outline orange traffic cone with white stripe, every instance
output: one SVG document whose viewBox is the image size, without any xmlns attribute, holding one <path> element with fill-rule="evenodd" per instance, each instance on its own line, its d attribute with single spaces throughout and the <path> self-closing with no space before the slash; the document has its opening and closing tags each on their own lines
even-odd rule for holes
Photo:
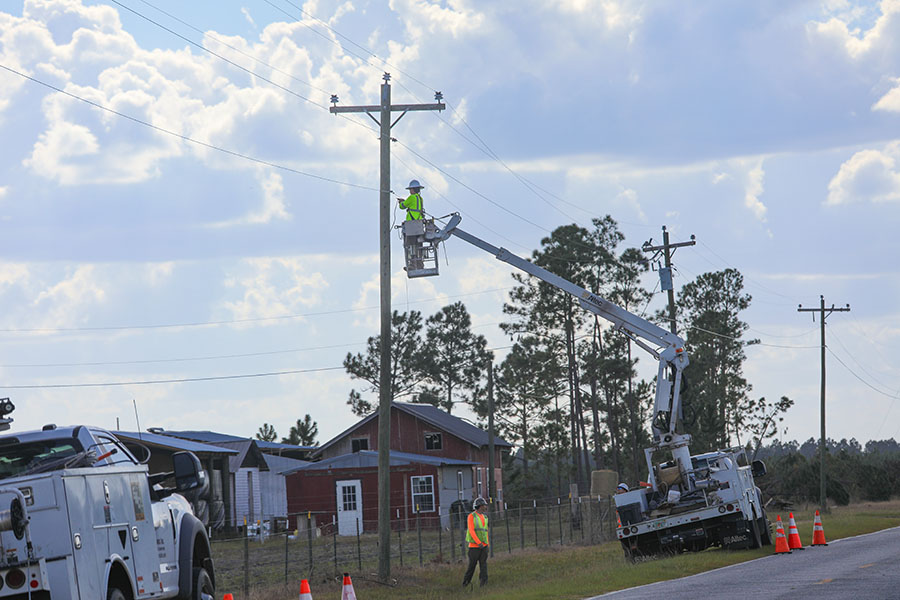
<svg viewBox="0 0 900 600">
<path fill-rule="evenodd" d="M 302 579 L 301 582 L 300 592 L 299 596 L 299 600 L 312 600 L 311 590 L 307 579 Z"/>
<path fill-rule="evenodd" d="M 828 545 L 826 541 L 820 515 L 819 510 L 816 510 L 813 528 L 813 533 L 812 546 L 826 546 Z"/>
<path fill-rule="evenodd" d="M 777 515 L 775 549 L 776 554 L 787 553 L 792 553 L 785 535 L 783 524 L 780 515 Z"/>
<path fill-rule="evenodd" d="M 791 550 L 802 550 L 804 549 L 794 517 L 792 512 L 789 512 L 789 519 L 788 544 Z"/>
<path fill-rule="evenodd" d="M 352 583 L 349 573 L 344 573 L 343 577 L 343 581 L 342 594 L 341 600 L 357 600 L 357 599 Z"/>
</svg>

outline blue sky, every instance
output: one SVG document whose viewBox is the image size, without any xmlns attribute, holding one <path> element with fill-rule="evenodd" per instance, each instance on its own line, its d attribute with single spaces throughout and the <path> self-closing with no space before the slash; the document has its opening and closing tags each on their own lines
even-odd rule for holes
<svg viewBox="0 0 900 600">
<path fill-rule="evenodd" d="M 526 256 L 558 225 L 609 214 L 620 223 L 627 245 L 638 246 L 667 226 L 676 242 L 695 234 L 699 244 L 676 252 L 677 286 L 708 270 L 740 269 L 754 304 L 743 316 L 762 345 L 748 349 L 746 372 L 755 396 L 790 396 L 797 404 L 787 416 L 788 438 L 806 439 L 818 433 L 819 379 L 818 324 L 796 306 L 851 303 L 852 311 L 829 317 L 828 391 L 829 437 L 900 438 L 896 355 L 900 347 L 897 225 L 900 203 L 900 2 L 798 1 L 667 3 L 603 0 L 497 2 L 460 0 L 184 2 L 172 0 L 30 0 L 4 3 L 0 18 L 0 212 L 0 381 L 9 387 L 19 426 L 82 422 L 133 428 L 136 401 L 142 426 L 209 428 L 247 436 L 268 421 L 283 435 L 294 420 L 310 412 L 325 439 L 343 429 L 351 416 L 344 403 L 354 383 L 336 366 L 378 329 L 377 136 L 366 116 L 335 117 L 326 111 L 332 92 L 345 104 L 376 103 L 383 71 L 392 72 L 394 102 L 429 102 L 440 89 L 450 108 L 442 114 L 410 113 L 394 129 L 392 188 L 400 191 L 412 177 L 424 181 L 426 209 L 436 216 L 459 210 L 466 230 Z M 458 241 L 450 242 L 440 278 L 406 281 L 398 243 L 394 244 L 393 306 L 431 314 L 450 301 L 463 300 L 493 347 L 509 345 L 497 326 L 511 281 L 509 268 Z M 269 163 L 262 164 L 192 143 L 80 102 L 75 95 L 170 132 Z M 225 377 L 303 370 L 287 375 L 143 385 L 134 382 Z M 547 190 L 528 189 L 510 170 Z M 7 69 L 69 92 L 66 96 Z M 649 311 L 663 306 L 664 295 L 656 294 Z M 641 374 L 655 373 L 645 357 Z"/>
</svg>

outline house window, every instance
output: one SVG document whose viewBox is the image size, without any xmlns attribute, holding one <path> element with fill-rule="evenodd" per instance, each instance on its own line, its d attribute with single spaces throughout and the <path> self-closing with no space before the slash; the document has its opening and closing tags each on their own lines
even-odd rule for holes
<svg viewBox="0 0 900 600">
<path fill-rule="evenodd" d="M 368 438 L 356 438 L 351 440 L 351 444 L 352 452 L 355 453 L 360 451 L 369 449 L 368 442 Z"/>
<path fill-rule="evenodd" d="M 425 450 L 442 450 L 442 433 L 425 433 Z"/>
<path fill-rule="evenodd" d="M 412 499 L 413 505 L 412 507 L 414 512 L 432 512 L 435 510 L 434 501 L 433 476 L 417 476 L 411 477 Z"/>
<path fill-rule="evenodd" d="M 457 470 L 457 478 L 458 500 L 464 500 L 463 490 L 464 482 L 463 477 L 463 473 L 461 470 Z"/>
<path fill-rule="evenodd" d="M 342 493 L 342 497 L 343 511 L 357 511 L 357 497 L 356 492 L 357 490 L 355 485 L 341 485 Z"/>
</svg>

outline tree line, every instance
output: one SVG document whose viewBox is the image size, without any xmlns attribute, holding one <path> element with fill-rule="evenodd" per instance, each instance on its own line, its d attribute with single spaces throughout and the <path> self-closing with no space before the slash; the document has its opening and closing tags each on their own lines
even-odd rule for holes
<svg viewBox="0 0 900 600">
<path fill-rule="evenodd" d="M 506 318 L 500 326 L 513 345 L 497 366 L 484 336 L 473 333 L 470 316 L 463 302 L 452 303 L 427 318 L 416 310 L 392 313 L 390 397 L 431 404 L 451 413 L 458 404 L 468 405 L 480 419 L 487 419 L 486 369 L 494 368 L 494 413 L 497 433 L 517 447 L 507 459 L 504 481 L 506 497 L 565 494 L 572 480 L 584 494 L 589 490 L 591 469 L 611 469 L 628 481 L 646 480 L 643 449 L 651 443 L 650 421 L 655 381 L 638 377 L 637 363 L 648 354 L 634 349 L 632 339 L 578 305 L 577 299 L 538 279 L 514 271 L 514 286 L 501 309 Z M 775 401 L 751 397 L 752 386 L 743 375 L 746 347 L 759 341 L 745 338 L 749 326 L 740 318 L 753 299 L 743 288 L 743 276 L 735 269 L 704 273 L 681 287 L 676 304 L 676 321 L 692 361 L 684 374 L 682 431 L 693 435 L 693 452 L 746 444 L 755 449 L 772 436 L 792 402 L 787 396 Z M 642 284 L 651 266 L 640 249 L 627 246 L 614 218 L 594 218 L 589 228 L 574 224 L 557 227 L 531 255 L 530 261 L 636 314 L 645 315 L 654 294 Z M 361 384 L 350 391 L 347 402 L 356 416 L 374 411 L 379 391 L 380 335 L 369 337 L 365 352 L 347 354 L 343 364 L 348 374 Z M 646 317 L 668 328 L 667 316 L 661 311 Z"/>
</svg>

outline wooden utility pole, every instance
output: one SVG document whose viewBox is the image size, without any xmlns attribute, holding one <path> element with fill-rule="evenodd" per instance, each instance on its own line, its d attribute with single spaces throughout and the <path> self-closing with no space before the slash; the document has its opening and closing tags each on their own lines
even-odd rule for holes
<svg viewBox="0 0 900 600">
<path fill-rule="evenodd" d="M 491 357 L 488 367 L 488 380 L 487 384 L 488 406 L 488 449 L 489 453 L 488 464 L 489 471 L 488 478 L 488 496 L 491 503 L 490 510 L 494 510 L 493 502 L 496 498 L 495 463 L 494 413 L 493 373 L 493 357 Z"/>
<path fill-rule="evenodd" d="M 662 254 L 664 259 L 664 267 L 659 267 L 661 289 L 666 290 L 668 294 L 668 306 L 669 312 L 670 330 L 673 334 L 677 333 L 676 328 L 676 313 L 672 272 L 672 259 L 675 249 L 686 246 L 692 246 L 696 244 L 695 236 L 691 235 L 690 241 L 670 244 L 669 239 L 669 234 L 665 226 L 663 226 L 663 245 L 652 246 L 652 239 L 643 244 L 642 249 L 645 252 L 655 252 L 654 256 L 650 260 L 652 261 Z"/>
<path fill-rule="evenodd" d="M 797 312 L 820 312 L 821 352 L 820 417 L 821 432 L 819 448 L 820 456 L 820 511 L 828 512 L 826 501 L 826 469 L 825 465 L 826 443 L 826 422 L 825 418 L 826 410 L 825 406 L 826 392 L 826 354 L 825 329 L 826 317 L 833 312 L 849 312 L 851 307 L 848 303 L 845 308 L 836 308 L 833 304 L 826 312 L 824 296 L 820 294 L 820 308 L 804 308 L 799 304 Z"/>
<path fill-rule="evenodd" d="M 390 382 L 391 314 L 390 222 L 391 216 L 390 153 L 390 130 L 408 111 L 444 110 L 441 92 L 435 92 L 436 104 L 391 105 L 390 73 L 384 73 L 381 89 L 381 101 L 379 105 L 337 106 L 338 96 L 331 95 L 330 113 L 365 113 L 380 126 L 380 180 L 379 193 L 380 269 L 381 347 L 379 389 L 378 470 L 378 515 L 379 549 L 378 573 L 381 580 L 386 582 L 390 577 L 390 468 L 389 464 L 390 440 L 390 417 L 392 394 Z M 391 122 L 392 112 L 401 112 L 396 120 Z M 379 114 L 380 119 L 376 118 L 373 113 Z"/>
</svg>

